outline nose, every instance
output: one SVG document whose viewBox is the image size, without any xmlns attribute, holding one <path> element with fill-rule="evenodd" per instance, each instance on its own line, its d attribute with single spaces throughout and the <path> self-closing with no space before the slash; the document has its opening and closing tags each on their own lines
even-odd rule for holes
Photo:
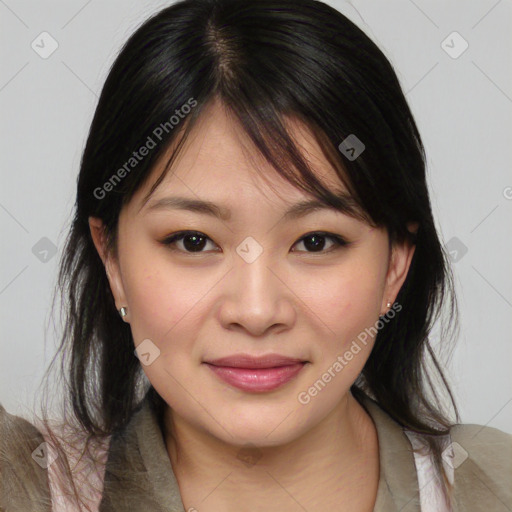
<svg viewBox="0 0 512 512">
<path fill-rule="evenodd" d="M 251 335 L 260 337 L 271 332 L 277 333 L 292 328 L 296 318 L 296 309 L 294 305 L 294 296 L 291 283 L 287 283 L 287 278 L 279 270 L 274 259 L 269 257 L 264 251 L 256 260 L 249 263 L 237 255 L 234 256 L 234 267 L 227 278 L 228 279 L 222 304 L 219 310 L 220 321 L 224 328 L 232 330 L 242 330 Z"/>
</svg>

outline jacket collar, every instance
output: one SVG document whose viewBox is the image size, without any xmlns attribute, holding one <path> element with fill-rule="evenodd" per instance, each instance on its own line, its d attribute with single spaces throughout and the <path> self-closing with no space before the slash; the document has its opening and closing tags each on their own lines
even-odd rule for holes
<svg viewBox="0 0 512 512">
<path fill-rule="evenodd" d="M 369 398 L 363 398 L 361 404 L 366 410 L 372 419 L 376 427 L 379 445 L 380 472 L 377 495 L 374 512 L 390 512 L 394 511 L 409 512 L 420 512 L 420 501 L 417 474 L 412 446 L 402 427 L 397 423 L 374 401 Z"/>
<path fill-rule="evenodd" d="M 105 473 L 103 497 L 99 508 L 100 512 L 119 512 L 127 510 L 143 510 L 147 512 L 185 512 L 178 486 L 166 448 L 161 428 L 161 422 L 147 400 L 145 400 L 124 431 L 118 435 L 112 436 Z M 383 411 L 378 404 L 369 398 L 363 398 L 361 403 L 372 419 L 376 427 L 379 445 L 380 473 L 377 495 L 374 512 L 420 512 L 418 483 L 412 447 L 401 426 Z M 128 473 L 122 470 L 129 462 L 139 469 Z"/>
</svg>

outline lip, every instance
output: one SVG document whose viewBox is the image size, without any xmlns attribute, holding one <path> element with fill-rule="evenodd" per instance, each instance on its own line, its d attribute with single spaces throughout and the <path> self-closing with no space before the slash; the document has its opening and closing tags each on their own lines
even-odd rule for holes
<svg viewBox="0 0 512 512">
<path fill-rule="evenodd" d="M 215 374 L 219 378 L 226 383 L 244 391 L 253 392 L 264 392 L 277 389 L 297 376 L 307 362 L 300 359 L 274 354 L 256 357 L 245 354 L 234 355 L 204 362 Z"/>
<path fill-rule="evenodd" d="M 234 355 L 206 361 L 205 362 L 212 365 L 218 366 L 240 368 L 247 368 L 251 369 L 256 368 L 272 368 L 305 362 L 307 361 L 297 358 L 293 358 L 278 354 L 269 354 L 262 356 L 252 356 L 248 354 L 234 354 Z"/>
</svg>

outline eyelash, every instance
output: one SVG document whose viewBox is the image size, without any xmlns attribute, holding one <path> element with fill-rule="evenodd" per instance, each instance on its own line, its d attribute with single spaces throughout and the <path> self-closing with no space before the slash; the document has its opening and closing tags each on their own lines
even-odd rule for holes
<svg viewBox="0 0 512 512">
<path fill-rule="evenodd" d="M 305 239 L 314 235 L 318 235 L 326 239 L 331 239 L 335 244 L 326 250 L 316 251 L 298 251 L 310 254 L 326 254 L 346 247 L 351 244 L 342 237 L 329 232 L 319 231 L 315 231 L 303 235 L 294 245 L 294 246 L 298 243 L 303 242 Z M 163 240 L 160 243 L 172 250 L 178 251 L 188 255 L 203 254 L 207 251 L 189 251 L 178 249 L 174 246 L 177 242 L 182 240 L 186 235 L 195 235 L 213 242 L 210 238 L 203 233 L 198 231 L 179 231 L 168 236 Z"/>
</svg>

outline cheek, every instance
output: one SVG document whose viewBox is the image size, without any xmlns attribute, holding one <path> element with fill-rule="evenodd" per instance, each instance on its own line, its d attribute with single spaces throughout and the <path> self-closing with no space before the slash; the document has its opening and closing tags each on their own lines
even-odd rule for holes
<svg viewBox="0 0 512 512">
<path fill-rule="evenodd" d="M 131 312 L 130 324 L 135 346 L 139 346 L 144 340 L 149 339 L 154 345 L 149 344 L 151 357 L 150 364 L 142 364 L 142 369 L 153 386 L 172 406 L 181 410 L 187 402 L 183 394 L 177 390 L 194 388 L 194 379 L 190 370 L 194 356 L 194 351 L 198 348 L 195 343 L 201 326 L 200 316 L 205 314 L 206 301 L 202 300 L 215 281 L 203 274 L 189 270 L 185 271 L 156 257 L 152 258 L 146 253 L 143 264 L 138 264 L 138 258 L 134 258 L 126 264 L 128 278 L 125 283 L 125 289 Z"/>
<path fill-rule="evenodd" d="M 147 338 L 154 340 L 160 346 L 165 347 L 168 341 L 186 326 L 189 330 L 194 324 L 194 319 L 200 308 L 201 300 L 207 293 L 211 279 L 198 272 L 183 269 L 169 263 L 160 255 L 151 258 L 147 252 L 144 256 L 134 254 L 126 264 L 126 271 L 125 290 L 132 314 L 130 322 L 135 342 Z"/>
<path fill-rule="evenodd" d="M 309 309 L 315 313 L 317 320 L 327 326 L 332 337 L 336 339 L 335 343 L 331 345 L 332 349 L 338 350 L 348 343 L 364 329 L 376 321 L 380 312 L 382 281 L 382 270 L 374 260 L 370 261 L 366 258 L 354 256 L 351 260 L 347 261 L 336 269 L 330 268 L 321 279 L 312 279 L 307 290 L 304 289 L 304 302 Z"/>
<path fill-rule="evenodd" d="M 312 422 L 315 417 L 325 415 L 336 406 L 342 394 L 347 392 L 362 370 L 372 350 L 375 332 L 372 328 L 378 318 L 380 310 L 380 301 L 382 270 L 375 261 L 359 257 L 342 265 L 334 272 L 330 271 L 330 277 L 319 281 L 319 285 L 310 290 L 308 306 L 313 310 L 318 318 L 316 323 L 320 329 L 321 324 L 328 326 L 328 335 L 317 337 L 314 349 L 314 363 L 310 374 L 306 380 L 307 387 L 303 387 L 297 398 L 300 404 L 311 403 L 305 411 Z"/>
</svg>

